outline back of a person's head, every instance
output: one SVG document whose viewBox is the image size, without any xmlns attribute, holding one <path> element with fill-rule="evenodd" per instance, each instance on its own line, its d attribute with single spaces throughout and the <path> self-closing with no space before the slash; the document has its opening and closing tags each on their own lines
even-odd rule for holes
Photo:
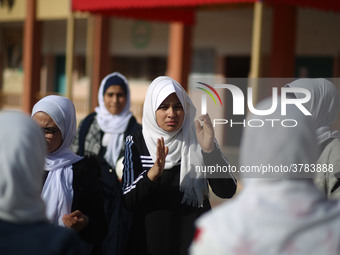
<svg viewBox="0 0 340 255">
<path fill-rule="evenodd" d="M 312 114 L 312 117 L 315 122 L 317 128 L 323 127 L 327 127 L 334 123 L 337 117 L 340 110 L 340 104 L 339 93 L 337 89 L 332 82 L 326 79 L 322 78 L 300 78 L 288 84 L 285 86 L 293 89 L 300 88 L 305 89 L 309 91 L 311 98 L 304 105 L 308 111 Z M 304 93 L 295 93 L 295 97 L 299 99 L 300 98 L 305 97 Z"/>
<path fill-rule="evenodd" d="M 1 164 L 0 169 L 0 219 L 13 222 L 32 222 L 46 219 L 44 212 L 44 206 L 40 196 L 42 185 L 42 177 L 46 151 L 46 146 L 42 131 L 36 123 L 29 117 L 19 112 L 10 111 L 0 113 L 0 138 L 1 142 L 0 151 L 0 160 Z"/>
<path fill-rule="evenodd" d="M 250 172 L 241 174 L 243 178 L 251 177 L 270 178 L 292 178 L 307 177 L 311 178 L 310 172 L 306 173 L 302 172 L 282 171 L 282 168 L 288 169 L 300 164 L 311 164 L 316 162 L 318 155 L 318 148 L 315 131 L 315 126 L 310 116 L 305 116 L 296 105 L 289 104 L 281 106 L 281 99 L 279 97 L 276 110 L 265 115 L 256 115 L 252 113 L 248 115 L 246 121 L 249 125 L 245 127 L 242 139 L 240 151 L 240 165 L 254 168 L 269 167 L 269 166 L 276 167 L 278 171 L 262 173 L 256 173 Z M 273 100 L 270 98 L 262 101 L 255 107 L 259 110 L 270 110 L 273 106 Z M 286 108 L 286 112 L 282 111 Z"/>
<path fill-rule="evenodd" d="M 46 151 L 46 143 L 41 129 L 30 117 L 20 112 L 8 111 L 4 112 L 0 112 L 0 138 L 1 142 L 0 151 L 0 225 L 0 254 L 24 254 L 47 255 L 53 254 L 60 255 L 67 255 L 80 254 L 79 250 L 80 241 L 75 231 L 66 228 L 53 225 L 48 222 L 45 213 L 45 206 L 41 198 L 41 193 Z"/>
<path fill-rule="evenodd" d="M 240 168 L 248 166 L 249 172 L 241 172 L 242 182 L 242 188 L 234 199 L 223 204 L 210 213 L 203 216 L 198 222 L 201 233 L 193 248 L 194 254 L 204 254 L 195 252 L 203 247 L 200 242 L 215 254 L 269 254 L 273 255 L 286 254 L 304 255 L 309 254 L 339 254 L 340 222 L 340 204 L 336 201 L 327 201 L 326 197 L 314 186 L 312 176 L 308 175 L 312 170 L 312 165 L 317 163 L 318 151 L 314 123 L 310 116 L 304 115 L 296 105 L 288 105 L 284 114 L 285 103 L 279 97 L 277 110 L 271 98 L 259 103 L 255 108 L 262 111 L 269 110 L 266 115 L 248 114 L 240 148 Z M 255 173 L 249 170 L 261 170 Z"/>
</svg>

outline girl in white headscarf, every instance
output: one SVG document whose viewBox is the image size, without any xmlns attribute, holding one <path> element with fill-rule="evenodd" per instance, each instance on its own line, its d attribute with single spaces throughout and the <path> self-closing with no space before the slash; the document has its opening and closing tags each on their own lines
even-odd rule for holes
<svg viewBox="0 0 340 255">
<path fill-rule="evenodd" d="M 99 169 L 97 162 L 94 158 L 85 158 L 77 155 L 69 149 L 76 131 L 76 118 L 75 109 L 72 101 L 67 98 L 59 96 L 47 96 L 35 104 L 32 111 L 32 117 L 44 131 L 48 149 L 45 165 L 46 177 L 42 192 L 42 197 L 46 205 L 47 217 L 53 224 L 72 228 L 79 232 L 83 240 L 89 243 L 95 243 L 104 238 L 106 231 L 104 210 L 100 186 L 97 177 Z"/>
<path fill-rule="evenodd" d="M 126 77 L 117 72 L 107 75 L 102 81 L 98 93 L 98 98 L 99 106 L 90 114 L 81 121 L 71 148 L 75 152 L 79 155 L 94 155 L 100 160 L 101 168 L 101 174 L 100 181 L 103 188 L 105 208 L 109 226 L 109 231 L 107 236 L 98 249 L 98 254 L 107 255 L 123 255 L 125 249 L 128 229 L 130 224 L 130 214 L 124 207 L 121 200 L 121 189 L 122 163 L 124 152 L 125 138 L 132 133 L 136 132 L 142 128 L 130 111 L 130 92 L 128 83 Z"/>
<path fill-rule="evenodd" d="M 214 141 L 214 131 L 208 115 L 199 117 L 203 124 L 202 128 L 199 121 L 194 121 L 196 110 L 185 90 L 174 80 L 169 77 L 162 76 L 155 79 L 149 86 L 144 103 L 143 116 L 143 127 L 142 131 L 127 138 L 123 178 L 123 199 L 127 207 L 134 212 L 133 222 L 128 245 L 129 249 L 128 254 L 158 254 L 186 254 L 194 232 L 193 222 L 200 215 L 210 209 L 208 197 L 208 183 L 212 186 L 213 191 L 218 195 L 227 199 L 234 195 L 236 188 L 236 181 L 232 174 L 226 173 L 225 178 L 217 179 L 207 179 L 203 171 L 196 171 L 197 167 L 202 167 L 206 165 L 214 165 L 227 166 L 228 163 L 221 153 L 217 145 Z"/>
<path fill-rule="evenodd" d="M 50 225 L 47 220 L 45 213 L 45 207 L 40 195 L 42 184 L 43 170 L 46 152 L 46 147 L 42 132 L 38 125 L 27 116 L 18 112 L 4 112 L 0 114 L 0 139 L 2 143 L 0 147 L 0 160 L 1 162 L 0 171 L 0 249 L 2 254 L 76 254 L 79 241 L 74 233 L 63 228 Z"/>
<path fill-rule="evenodd" d="M 243 188 L 235 199 L 220 206 L 211 213 L 205 215 L 197 221 L 197 235 L 191 247 L 191 254 L 195 255 L 206 254 L 244 254 L 261 255 L 265 254 L 278 255 L 292 254 L 297 255 L 313 254 L 317 255 L 322 254 L 336 255 L 340 253 L 339 241 L 340 237 L 340 203 L 328 201 L 325 196 L 314 186 L 312 176 L 308 178 L 301 178 L 299 166 L 303 166 L 302 171 L 308 175 L 315 164 L 318 156 L 318 148 L 315 136 L 315 130 L 312 120 L 304 115 L 296 108 L 288 105 L 287 116 L 281 116 L 280 111 L 268 116 L 256 116 L 252 114 L 247 118 L 247 122 L 251 119 L 259 119 L 266 123 L 263 127 L 254 127 L 246 126 L 242 140 L 240 151 L 240 166 L 271 166 L 279 169 L 282 165 L 287 171 L 280 170 L 273 173 L 257 173 L 256 178 L 242 170 L 241 175 L 244 184 Z M 298 124 L 294 127 L 285 127 L 280 124 L 283 119 L 296 120 Z M 258 106 L 258 108 L 269 109 L 272 103 L 272 99 L 267 99 Z M 274 127 L 265 119 L 276 119 Z M 290 121 L 284 123 L 294 124 Z"/>
<path fill-rule="evenodd" d="M 304 88 L 310 91 L 311 95 L 311 99 L 306 103 L 304 105 L 308 111 L 312 114 L 312 118 L 316 125 L 316 131 L 318 143 L 321 148 L 321 153 L 317 163 L 335 169 L 332 172 L 328 171 L 316 174 L 315 182 L 318 187 L 327 195 L 329 199 L 340 199 L 340 133 L 336 130 L 332 129 L 331 125 L 336 121 L 340 108 L 339 93 L 335 87 L 330 81 L 321 78 L 317 79 L 299 79 L 286 85 L 287 87 L 298 88 Z M 294 93 L 297 98 L 304 96 L 300 93 Z"/>
</svg>

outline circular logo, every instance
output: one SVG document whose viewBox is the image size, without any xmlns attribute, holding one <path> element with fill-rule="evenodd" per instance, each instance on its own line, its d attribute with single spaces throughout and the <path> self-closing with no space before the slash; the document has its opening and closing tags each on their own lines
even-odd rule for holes
<svg viewBox="0 0 340 255">
<path fill-rule="evenodd" d="M 135 47 L 141 49 L 147 47 L 151 39 L 151 34 L 152 32 L 151 25 L 149 22 L 139 21 L 135 21 L 132 27 L 132 42 Z"/>
</svg>

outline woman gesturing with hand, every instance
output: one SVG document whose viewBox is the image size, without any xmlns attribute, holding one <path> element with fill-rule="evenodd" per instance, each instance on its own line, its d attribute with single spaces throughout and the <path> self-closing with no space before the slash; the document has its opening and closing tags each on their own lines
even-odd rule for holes
<svg viewBox="0 0 340 255">
<path fill-rule="evenodd" d="M 123 176 L 123 200 L 125 204 L 133 213 L 133 219 L 128 244 L 127 254 L 186 254 L 194 234 L 194 221 L 203 213 L 210 209 L 210 205 L 208 197 L 209 185 L 225 198 L 232 197 L 236 190 L 236 181 L 232 174 L 227 173 L 228 178 L 212 181 L 206 177 L 204 173 L 196 171 L 196 166 L 204 166 L 213 162 L 222 165 L 227 165 L 228 163 L 219 150 L 214 138 L 214 131 L 209 116 L 205 115 L 199 118 L 203 123 L 202 128 L 199 121 L 195 122 L 196 110 L 185 90 L 176 81 L 169 77 L 164 76 L 156 78 L 150 85 L 146 95 L 143 111 L 142 131 L 127 137 Z"/>
<path fill-rule="evenodd" d="M 165 158 L 168 153 L 168 147 L 164 146 L 164 139 L 163 137 L 159 139 L 157 139 L 157 157 L 155 162 L 153 166 L 148 172 L 148 174 L 147 174 L 150 180 L 154 181 L 159 178 L 162 174 L 164 169 L 165 162 Z"/>
</svg>

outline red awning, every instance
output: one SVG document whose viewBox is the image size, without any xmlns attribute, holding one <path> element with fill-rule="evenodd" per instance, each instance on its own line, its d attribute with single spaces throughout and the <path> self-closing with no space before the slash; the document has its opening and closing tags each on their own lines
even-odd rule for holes
<svg viewBox="0 0 340 255">
<path fill-rule="evenodd" d="M 257 0 L 142 0 L 144 1 L 136 0 L 95 0 L 97 1 L 89 0 L 73 0 L 72 3 L 73 10 L 86 11 L 100 11 L 108 10 L 137 9 L 141 10 L 148 8 L 157 8 L 190 7 L 195 7 L 199 6 L 215 4 L 238 3 L 251 3 Z"/>
<path fill-rule="evenodd" d="M 143 19 L 169 22 L 170 21 L 179 21 L 188 24 L 194 24 L 194 11 L 196 7 L 203 6 L 207 6 L 230 3 L 252 3 L 257 0 L 142 0 L 144 1 L 136 0 L 95 0 L 97 1 L 89 0 L 72 0 L 72 11 L 87 11 L 96 14 L 121 16 L 139 19 Z"/>
<path fill-rule="evenodd" d="M 109 16 L 118 16 L 137 19 L 158 21 L 165 22 L 172 22 L 176 21 L 185 23 L 186 24 L 191 25 L 195 23 L 194 9 L 190 8 L 147 8 L 139 9 L 136 8 L 132 9 L 123 9 L 115 10 L 117 9 L 98 11 L 90 11 L 95 14 L 99 14 Z"/>
<path fill-rule="evenodd" d="M 340 0 L 142 0 L 72 0 L 72 7 L 73 11 L 85 11 L 97 14 L 122 16 L 126 17 L 151 20 L 164 21 L 179 21 L 188 24 L 194 24 L 194 12 L 196 7 L 217 5 L 221 4 L 252 3 L 259 1 L 276 4 L 285 4 L 299 6 L 309 8 L 315 8 L 328 11 L 333 11 L 337 12 L 340 11 Z"/>
</svg>

